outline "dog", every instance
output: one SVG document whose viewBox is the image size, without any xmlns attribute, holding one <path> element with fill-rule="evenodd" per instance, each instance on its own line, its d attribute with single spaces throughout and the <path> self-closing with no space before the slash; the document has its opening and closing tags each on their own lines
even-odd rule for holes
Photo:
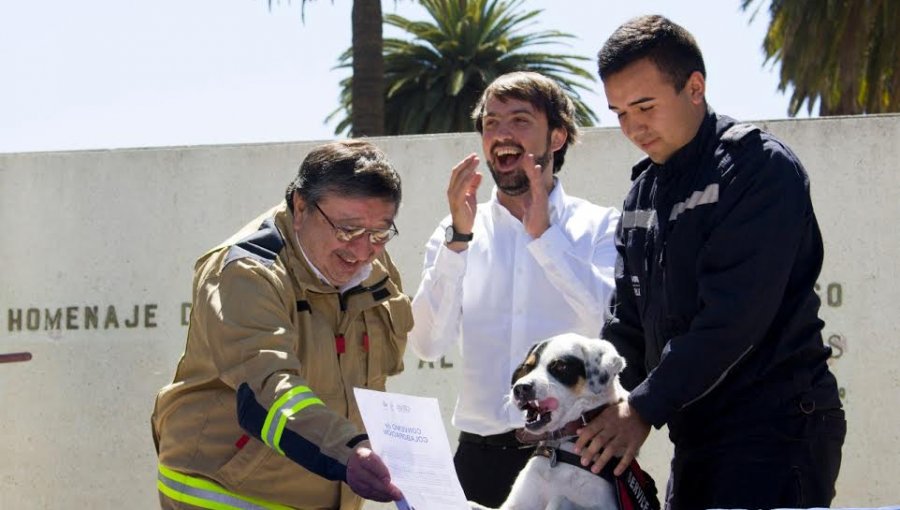
<svg viewBox="0 0 900 510">
<path fill-rule="evenodd" d="M 510 400 L 525 413 L 525 426 L 516 436 L 523 442 L 538 442 L 536 452 L 519 474 L 507 499 L 498 510 L 562 510 L 619 509 L 617 488 L 604 478 L 578 465 L 574 451 L 575 431 L 608 406 L 622 401 L 629 395 L 619 382 L 618 376 L 627 364 L 609 341 L 569 333 L 552 337 L 533 346 L 522 363 L 513 373 Z M 475 503 L 469 502 L 473 510 L 492 510 Z"/>
</svg>

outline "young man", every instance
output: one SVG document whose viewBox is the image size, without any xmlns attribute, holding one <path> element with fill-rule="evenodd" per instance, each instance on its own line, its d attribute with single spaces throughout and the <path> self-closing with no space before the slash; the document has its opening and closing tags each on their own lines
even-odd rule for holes
<svg viewBox="0 0 900 510">
<path fill-rule="evenodd" d="M 197 261 L 194 280 L 192 309 L 186 347 L 172 383 L 160 390 L 151 422 L 159 456 L 158 486 L 162 508 L 302 508 L 358 510 L 364 498 L 387 502 L 402 497 L 381 459 L 370 450 L 353 393 L 354 386 L 383 390 L 386 376 L 399 373 L 411 316 L 410 300 L 402 293 L 399 276 L 384 248 L 397 231 L 393 221 L 401 198 L 400 178 L 379 149 L 363 140 L 330 143 L 313 149 L 286 190 L 285 200 Z"/>
<path fill-rule="evenodd" d="M 452 169 L 447 194 L 450 214 L 442 221 L 427 244 L 423 280 L 413 301 L 415 325 L 410 334 L 410 346 L 421 359 L 436 360 L 454 345 L 461 344 L 463 379 L 452 421 L 461 431 L 455 463 L 466 498 L 494 508 L 505 500 L 515 478 L 534 449 L 521 449 L 513 430 L 524 425 L 521 411 L 507 402 L 512 372 L 535 342 L 560 333 L 575 332 L 594 337 L 599 334 L 612 291 L 615 250 L 613 239 L 619 212 L 568 196 L 555 176 L 561 169 L 567 149 L 577 138 L 573 104 L 555 81 L 536 73 L 517 72 L 501 76 L 487 87 L 473 113 L 476 128 L 482 136 L 482 150 L 496 185 L 488 202 L 476 205 L 476 192 L 483 176 L 477 171 L 479 159 L 473 152 Z"/>
<path fill-rule="evenodd" d="M 624 382 L 632 391 L 627 401 L 606 411 L 582 430 L 575 447 L 582 450 L 583 463 L 598 470 L 614 456 L 622 456 L 615 471 L 621 472 L 647 437 L 650 426 L 668 425 L 675 450 L 666 505 L 671 509 L 804 507 L 827 506 L 833 497 L 846 427 L 835 379 L 826 365 L 831 350 L 823 345 L 815 285 L 823 261 L 822 240 L 809 195 L 807 173 L 790 149 L 770 134 L 715 113 L 705 102 L 705 69 L 700 50 L 687 30 L 658 15 L 631 19 L 615 31 L 599 52 L 599 70 L 610 109 L 618 115 L 622 132 L 649 157 L 635 165 L 617 236 L 616 294 L 614 316 L 603 332 L 629 360 Z"/>
</svg>

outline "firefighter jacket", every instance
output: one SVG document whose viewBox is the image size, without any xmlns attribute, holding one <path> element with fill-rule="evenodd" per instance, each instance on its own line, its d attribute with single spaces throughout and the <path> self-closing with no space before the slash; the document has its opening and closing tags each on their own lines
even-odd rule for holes
<svg viewBox="0 0 900 510">
<path fill-rule="evenodd" d="M 823 260 L 823 244 L 809 194 L 808 176 L 793 152 L 773 136 L 751 125 L 741 124 L 709 110 L 695 138 L 660 166 L 645 158 L 635 166 L 617 235 L 616 295 L 612 319 L 602 332 L 629 361 L 622 382 L 632 391 L 629 401 L 645 421 L 657 427 L 667 424 L 673 442 L 704 441 L 749 427 L 762 426 L 789 413 L 840 407 L 836 381 L 826 365 L 831 349 L 823 345 L 818 311 L 820 302 L 814 290 Z"/>
<path fill-rule="evenodd" d="M 359 509 L 362 501 L 345 486 L 347 461 L 353 448 L 367 438 L 353 394 L 354 386 L 384 391 L 386 377 L 401 372 L 407 332 L 412 326 L 410 300 L 402 292 L 399 275 L 386 252 L 373 262 L 371 274 L 363 283 L 342 293 L 316 278 L 299 248 L 292 226 L 292 215 L 284 203 L 250 224 L 226 242 L 203 256 L 196 262 L 188 338 L 173 381 L 158 393 L 152 423 L 160 461 L 159 489 L 165 495 L 184 502 L 198 493 L 210 480 L 225 493 L 301 509 Z M 283 508 L 275 504 L 265 508 Z"/>
</svg>

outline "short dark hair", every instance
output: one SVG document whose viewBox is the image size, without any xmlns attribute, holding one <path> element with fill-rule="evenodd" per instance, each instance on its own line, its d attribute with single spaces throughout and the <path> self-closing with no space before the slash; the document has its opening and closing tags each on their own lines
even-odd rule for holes
<svg viewBox="0 0 900 510">
<path fill-rule="evenodd" d="M 401 199 L 401 178 L 381 150 L 369 142 L 362 140 L 347 140 L 334 142 L 318 146 L 312 149 L 303 161 L 295 178 L 287 187 L 285 197 L 289 208 L 293 212 L 294 204 L 293 197 L 296 190 L 307 204 L 317 204 L 325 194 L 332 193 L 342 196 L 369 198 L 382 198 L 399 206 Z"/>
<path fill-rule="evenodd" d="M 629 20 L 614 31 L 604 44 L 598 54 L 598 69 L 600 78 L 604 81 L 610 76 L 620 71 L 632 63 L 644 58 L 649 58 L 670 81 L 677 91 L 681 91 L 692 73 L 698 71 L 706 78 L 705 66 L 701 52 L 693 36 L 683 27 L 660 15 L 646 15 Z"/>
<path fill-rule="evenodd" d="M 483 134 L 483 118 L 487 101 L 493 96 L 504 102 L 511 98 L 529 102 L 532 106 L 546 115 L 550 130 L 561 128 L 567 132 L 567 141 L 560 149 L 553 153 L 553 174 L 557 173 L 562 168 L 568 147 L 577 141 L 578 129 L 575 123 L 575 110 L 574 103 L 555 80 L 535 72 L 513 72 L 502 75 L 493 81 L 484 91 L 473 111 L 472 118 L 477 131 Z"/>
</svg>

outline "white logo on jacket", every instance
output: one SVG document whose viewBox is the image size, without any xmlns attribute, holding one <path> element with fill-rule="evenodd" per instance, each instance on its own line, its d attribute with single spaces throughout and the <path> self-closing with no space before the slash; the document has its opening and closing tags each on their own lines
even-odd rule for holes
<svg viewBox="0 0 900 510">
<path fill-rule="evenodd" d="M 565 334 L 552 337 L 532 347 L 525 360 L 514 372 L 510 399 L 525 413 L 526 422 L 525 431 L 530 435 L 541 436 L 565 429 L 567 424 L 580 419 L 583 414 L 607 404 L 614 404 L 628 395 L 619 383 L 618 374 L 625 368 L 625 361 L 608 341 L 571 334 Z M 551 463 L 551 459 L 534 455 L 519 474 L 508 497 L 499 510 L 512 510 L 617 509 L 618 505 L 614 487 L 603 478 L 577 466 L 563 463 Z M 542 441 L 541 446 L 557 447 L 561 450 L 573 452 L 574 442 L 562 438 Z M 486 510 L 483 506 L 471 502 L 472 510 Z"/>
</svg>

